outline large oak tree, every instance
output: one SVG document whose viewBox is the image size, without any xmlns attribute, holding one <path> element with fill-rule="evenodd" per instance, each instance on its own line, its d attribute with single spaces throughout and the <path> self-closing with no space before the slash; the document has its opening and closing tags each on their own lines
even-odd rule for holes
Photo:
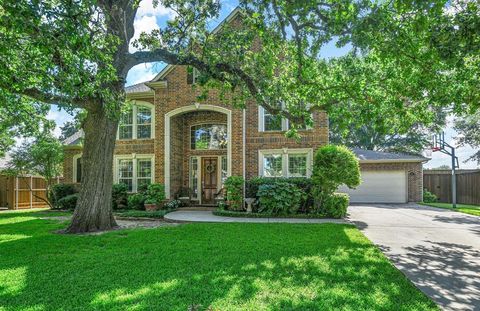
<svg viewBox="0 0 480 311">
<path fill-rule="evenodd" d="M 162 0 L 160 4 L 174 11 L 176 16 L 163 28 L 140 38 L 136 44 L 138 51 L 130 54 L 129 45 L 134 33 L 133 25 L 139 0 L 20 0 L 0 2 L 0 89 L 10 95 L 50 104 L 58 104 L 68 109 L 80 108 L 88 112 L 82 124 L 85 134 L 82 172 L 83 180 L 79 199 L 72 222 L 67 231 L 72 233 L 109 229 L 116 225 L 111 210 L 112 162 L 119 115 L 125 102 L 124 85 L 128 71 L 135 65 L 147 62 L 158 62 L 195 67 L 202 72 L 201 83 L 205 94 L 213 87 L 229 93 L 230 103 L 241 107 L 248 100 L 253 100 L 272 113 L 279 113 L 290 119 L 293 124 L 311 123 L 311 111 L 315 109 L 333 111 L 348 101 L 369 105 L 374 109 L 394 109 L 405 123 L 432 119 L 437 107 L 450 106 L 459 111 L 466 107 L 472 111 L 477 109 L 480 97 L 478 85 L 478 2 L 418 1 L 397 1 L 341 0 L 333 1 L 241 0 L 239 6 L 243 9 L 241 29 L 226 23 L 220 32 L 212 33 L 210 21 L 219 15 L 220 3 L 214 0 Z M 321 58 L 322 47 L 333 41 L 351 47 L 351 52 L 344 56 L 326 59 Z M 294 127 L 288 134 L 296 135 Z"/>
</svg>

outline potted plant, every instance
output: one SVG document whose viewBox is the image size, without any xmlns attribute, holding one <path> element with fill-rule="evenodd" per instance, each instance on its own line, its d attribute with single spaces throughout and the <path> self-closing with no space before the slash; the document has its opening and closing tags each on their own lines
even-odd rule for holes
<svg viewBox="0 0 480 311">
<path fill-rule="evenodd" d="M 144 205 L 146 211 L 155 211 L 157 208 L 157 202 L 153 199 L 149 198 L 145 200 Z"/>
<path fill-rule="evenodd" d="M 150 184 L 147 189 L 146 194 L 146 199 L 144 204 L 147 211 L 150 210 L 155 210 L 158 208 L 163 208 L 164 204 L 169 201 L 165 201 L 165 189 L 163 185 L 161 184 Z"/>
</svg>

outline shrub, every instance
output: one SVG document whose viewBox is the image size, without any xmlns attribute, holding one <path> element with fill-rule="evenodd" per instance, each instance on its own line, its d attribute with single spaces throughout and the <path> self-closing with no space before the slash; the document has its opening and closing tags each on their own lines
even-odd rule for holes
<svg viewBox="0 0 480 311">
<path fill-rule="evenodd" d="M 148 203 L 149 204 L 158 204 L 165 200 L 165 188 L 163 184 L 155 183 L 148 185 L 148 187 L 145 196 Z"/>
<path fill-rule="evenodd" d="M 259 212 L 275 215 L 295 214 L 298 210 L 300 206 L 300 203 L 306 195 L 303 191 L 296 186 L 287 182 L 279 181 L 271 184 L 264 184 L 260 186 L 257 195 L 259 198 Z"/>
<path fill-rule="evenodd" d="M 349 203 L 349 198 L 348 194 L 342 193 L 333 193 L 323 198 L 317 212 L 327 217 L 336 218 L 340 218 L 345 217 Z"/>
<path fill-rule="evenodd" d="M 59 204 L 57 202 L 61 199 L 67 196 L 74 194 L 78 192 L 76 188 L 73 184 L 57 184 L 52 186 L 49 194 L 49 198 L 50 202 L 54 208 L 61 208 L 56 206 Z"/>
<path fill-rule="evenodd" d="M 314 188 L 315 195 L 323 195 L 327 196 L 334 193 L 340 185 L 345 185 L 350 188 L 357 187 L 360 183 L 360 172 L 358 160 L 352 151 L 343 146 L 327 145 L 318 149 L 315 154 L 314 159 L 312 179 L 315 189 Z"/>
<path fill-rule="evenodd" d="M 75 194 L 71 194 L 64 197 L 63 197 L 57 201 L 56 206 L 56 208 L 60 209 L 69 210 L 74 210 L 76 206 L 78 198 L 78 194 L 76 192 Z"/>
<path fill-rule="evenodd" d="M 234 210 L 238 210 L 242 208 L 244 179 L 239 176 L 231 176 L 226 179 L 224 184 L 226 191 L 226 201 L 228 202 L 229 208 Z"/>
<path fill-rule="evenodd" d="M 144 205 L 145 199 L 146 199 L 144 195 L 139 193 L 135 193 L 137 194 L 133 194 L 129 195 L 127 201 L 128 201 L 127 205 L 129 209 L 142 210 L 144 210 Z"/>
<path fill-rule="evenodd" d="M 139 185 L 137 189 L 137 193 L 146 194 L 146 193 L 148 189 L 149 184 L 143 183 Z"/>
<path fill-rule="evenodd" d="M 118 184 L 113 184 L 112 187 L 112 207 L 114 210 L 119 209 L 123 209 L 126 207 L 127 203 L 127 185 L 122 183 Z"/>
<path fill-rule="evenodd" d="M 181 205 L 181 201 L 179 200 L 171 200 L 163 206 L 163 209 L 171 210 L 179 208 Z"/>
<path fill-rule="evenodd" d="M 434 194 L 430 192 L 425 189 L 424 188 L 423 195 L 423 202 L 426 203 L 433 203 L 438 202 L 438 197 Z"/>
<path fill-rule="evenodd" d="M 270 184 L 274 184 L 278 182 L 286 182 L 296 186 L 303 191 L 306 195 L 302 199 L 299 210 L 300 211 L 305 213 L 311 209 L 312 209 L 313 205 L 312 184 L 312 179 L 303 177 L 283 178 L 274 178 L 258 177 L 254 177 L 246 182 L 246 197 L 251 198 L 258 198 L 257 194 L 260 185 Z"/>
</svg>

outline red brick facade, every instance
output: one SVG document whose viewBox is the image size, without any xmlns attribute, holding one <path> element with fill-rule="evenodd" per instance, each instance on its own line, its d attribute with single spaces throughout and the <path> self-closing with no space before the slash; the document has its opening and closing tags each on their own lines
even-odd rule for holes
<svg viewBox="0 0 480 311">
<path fill-rule="evenodd" d="M 238 109 L 221 101 L 217 91 L 211 90 L 205 100 L 198 104 L 198 97 L 201 91 L 187 84 L 187 71 L 185 66 L 174 66 L 163 77 L 162 83 L 151 83 L 152 94 L 141 97 L 133 93 L 135 100 L 153 103 L 155 113 L 154 138 L 143 140 L 117 140 L 115 155 L 152 155 L 154 159 L 154 182 L 169 184 L 170 194 L 174 195 L 181 187 L 189 185 L 189 160 L 191 156 L 227 156 L 230 162 L 230 174 L 250 178 L 258 175 L 259 169 L 259 150 L 311 148 L 313 150 L 328 143 L 328 118 L 325 112 L 315 112 L 313 116 L 314 120 L 313 128 L 301 132 L 300 140 L 286 138 L 283 132 L 265 132 L 259 131 L 259 117 L 258 106 L 253 103 L 248 103 L 245 110 Z M 230 145 L 229 150 L 190 150 L 190 126 L 201 123 L 216 123 L 227 124 L 230 119 L 230 135 L 229 139 Z M 362 170 L 372 170 L 405 168 L 408 172 L 409 192 L 409 201 L 421 201 L 422 184 L 421 163 L 400 163 L 380 164 L 361 164 Z M 65 156 L 64 173 L 66 182 L 73 182 L 73 156 L 81 152 L 78 148 L 67 147 Z M 170 149 L 169 158 L 170 164 L 167 170 L 165 166 L 166 148 Z M 170 124 L 169 131 L 165 131 L 166 118 Z M 170 178 L 166 178 L 165 173 L 170 173 Z M 166 140 L 171 142 L 166 145 Z"/>
</svg>

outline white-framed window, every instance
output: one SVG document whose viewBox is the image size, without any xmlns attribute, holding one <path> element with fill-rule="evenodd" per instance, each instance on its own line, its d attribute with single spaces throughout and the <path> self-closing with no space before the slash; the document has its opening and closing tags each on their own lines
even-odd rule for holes
<svg viewBox="0 0 480 311">
<path fill-rule="evenodd" d="M 283 148 L 285 149 L 265 150 L 259 151 L 259 175 L 265 177 L 311 177 L 313 155 L 313 151 L 311 148 L 303 149 L 293 149 Z"/>
<path fill-rule="evenodd" d="M 139 155 L 133 154 L 131 155 L 123 155 L 115 156 L 114 169 L 114 179 L 116 183 L 125 183 L 129 192 L 137 192 L 140 187 L 145 184 L 147 185 L 154 182 L 154 155 Z"/>
<path fill-rule="evenodd" d="M 81 183 L 82 175 L 82 154 L 78 154 L 73 156 L 73 182 L 76 183 Z"/>
<path fill-rule="evenodd" d="M 151 103 L 135 101 L 131 108 L 124 112 L 120 118 L 117 136 L 117 139 L 121 140 L 140 139 L 147 139 L 154 138 L 154 118 L 155 116 L 154 107 Z"/>
<path fill-rule="evenodd" d="M 258 109 L 259 119 L 259 132 L 278 131 L 286 131 L 290 129 L 292 123 L 288 119 L 284 118 L 280 115 L 272 115 L 261 106 L 260 105 Z M 306 130 L 311 128 L 305 125 L 303 126 L 297 127 L 297 129 L 302 130 Z"/>
</svg>

